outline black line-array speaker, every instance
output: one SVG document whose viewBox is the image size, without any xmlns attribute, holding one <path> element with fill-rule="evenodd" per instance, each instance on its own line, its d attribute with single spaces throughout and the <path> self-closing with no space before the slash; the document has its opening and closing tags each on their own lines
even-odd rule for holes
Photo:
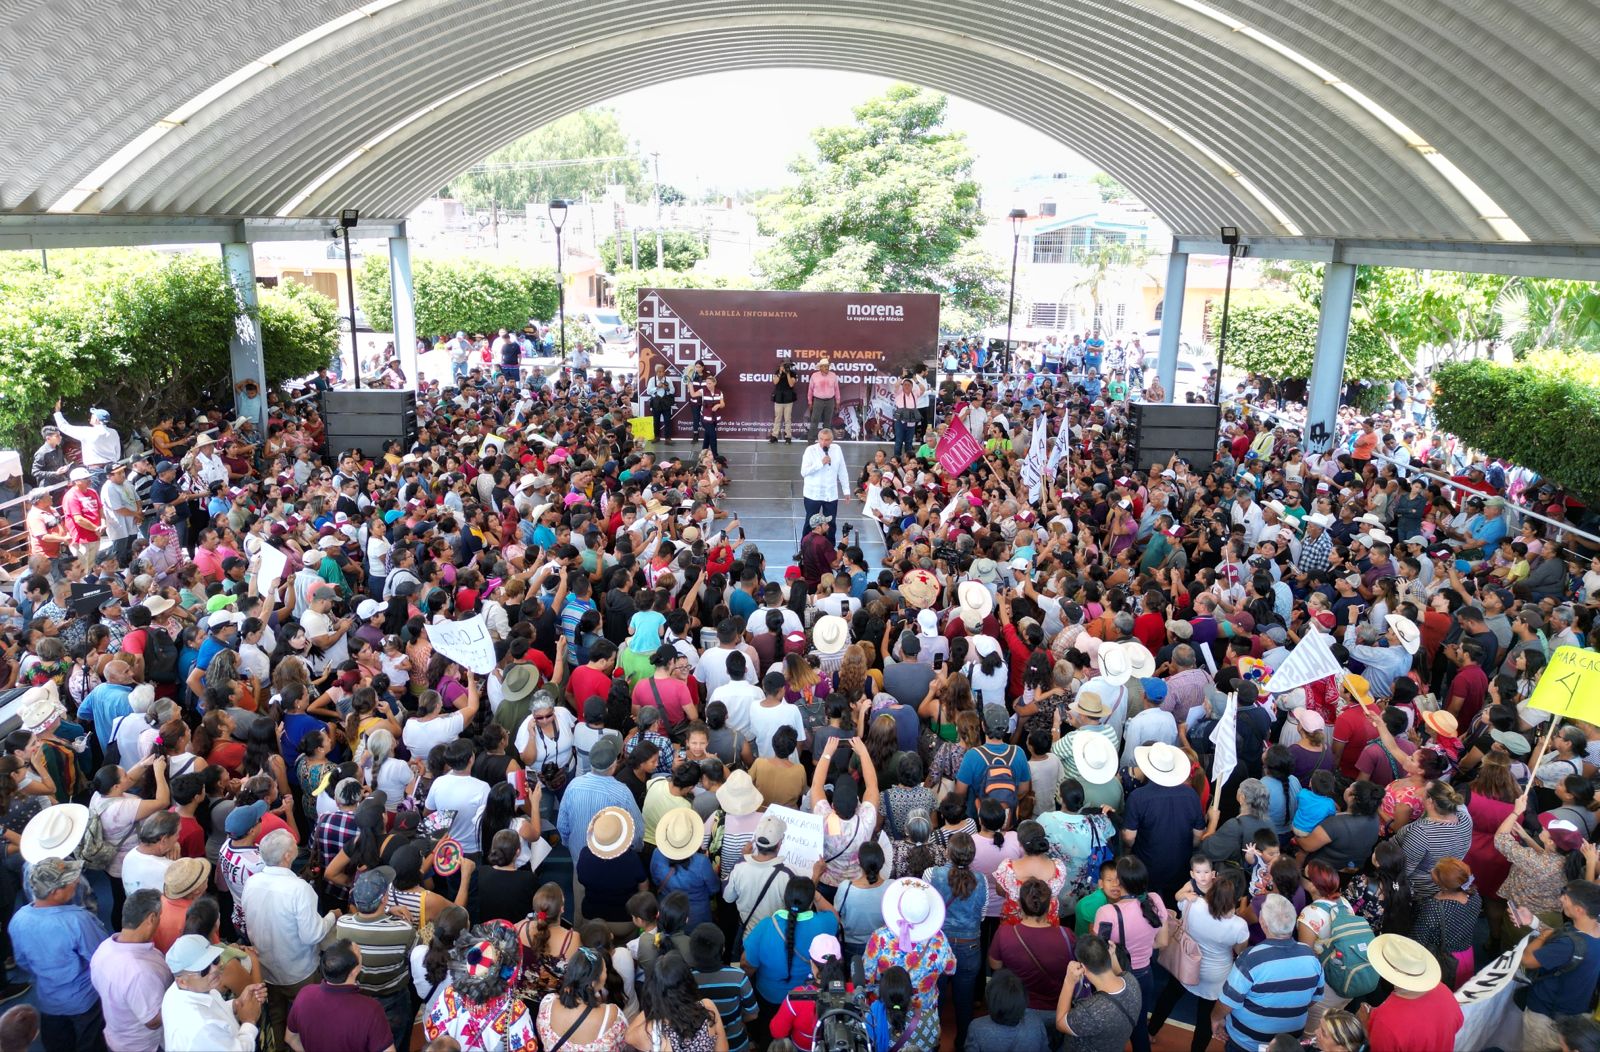
<svg viewBox="0 0 1600 1052">
<path fill-rule="evenodd" d="M 409 449 L 417 438 L 416 392 L 407 390 L 363 390 L 330 390 L 323 392 L 321 410 L 324 420 L 329 454 L 335 457 L 352 448 L 359 448 L 367 458 L 376 458 L 381 454 L 383 443 L 392 439 L 400 439 L 403 449 Z"/>
<path fill-rule="evenodd" d="M 1203 472 L 1210 469 L 1215 460 L 1221 409 L 1216 405 L 1136 403 L 1131 409 L 1134 438 L 1131 456 L 1140 468 L 1166 464 L 1175 453 L 1197 470 Z"/>
</svg>

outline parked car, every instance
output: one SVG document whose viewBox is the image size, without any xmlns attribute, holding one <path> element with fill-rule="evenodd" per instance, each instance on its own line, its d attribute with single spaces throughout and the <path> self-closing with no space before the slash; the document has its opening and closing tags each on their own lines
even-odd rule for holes
<svg viewBox="0 0 1600 1052">
<path fill-rule="evenodd" d="M 616 309 L 586 309 L 579 313 L 589 322 L 600 342 L 612 348 L 628 344 L 633 338 L 634 332 L 632 328 L 625 324 Z"/>
</svg>

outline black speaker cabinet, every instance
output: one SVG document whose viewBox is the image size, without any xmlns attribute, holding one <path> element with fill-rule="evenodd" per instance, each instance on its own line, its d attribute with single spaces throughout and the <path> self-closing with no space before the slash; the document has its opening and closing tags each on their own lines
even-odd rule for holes
<svg viewBox="0 0 1600 1052">
<path fill-rule="evenodd" d="M 1220 408 L 1214 405 L 1136 403 L 1133 407 L 1132 418 L 1134 437 L 1133 459 L 1140 468 L 1166 464 L 1175 453 L 1198 471 L 1206 471 L 1213 465 L 1217 449 Z"/>
<path fill-rule="evenodd" d="M 321 410 L 325 424 L 329 454 L 335 457 L 352 448 L 358 448 L 366 457 L 378 457 L 386 440 L 399 439 L 404 449 L 409 447 L 417 438 L 416 392 L 405 390 L 364 390 L 328 390 L 323 393 Z"/>
</svg>

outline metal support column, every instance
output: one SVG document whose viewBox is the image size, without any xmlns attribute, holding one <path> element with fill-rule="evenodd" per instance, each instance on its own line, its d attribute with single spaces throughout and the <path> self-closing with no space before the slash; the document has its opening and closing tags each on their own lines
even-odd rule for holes
<svg viewBox="0 0 1600 1052">
<path fill-rule="evenodd" d="M 1168 271 L 1164 295 L 1158 353 L 1157 375 L 1168 403 L 1174 402 L 1180 343 L 1182 317 L 1186 288 L 1188 253 L 1176 251 L 1176 242 L 1168 260 Z"/>
<path fill-rule="evenodd" d="M 389 238 L 393 337 L 402 367 L 413 389 L 419 387 L 422 381 L 419 370 L 414 290 L 408 238 L 402 236 Z"/>
<path fill-rule="evenodd" d="M 1316 354 L 1310 379 L 1307 401 L 1308 411 L 1302 447 L 1306 452 L 1325 452 L 1332 448 L 1337 438 L 1337 417 L 1342 394 L 1346 347 L 1351 320 L 1355 287 L 1356 265 L 1335 262 L 1326 264 L 1316 345 Z"/>
<path fill-rule="evenodd" d="M 241 393 L 236 386 L 246 380 L 254 380 L 258 390 L 255 415 L 258 433 L 266 435 L 266 385 L 263 350 L 252 246 L 247 243 L 225 243 L 221 246 L 224 266 L 235 295 L 236 309 L 235 325 L 230 337 L 231 376 L 234 387 L 235 408 L 242 413 Z"/>
</svg>

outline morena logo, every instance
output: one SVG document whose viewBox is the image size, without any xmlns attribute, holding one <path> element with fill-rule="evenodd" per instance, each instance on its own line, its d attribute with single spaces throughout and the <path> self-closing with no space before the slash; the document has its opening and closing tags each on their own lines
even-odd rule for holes
<svg viewBox="0 0 1600 1052">
<path fill-rule="evenodd" d="M 846 308 L 847 317 L 854 318 L 885 318 L 904 319 L 903 307 L 899 305 L 883 304 L 849 304 Z"/>
</svg>

